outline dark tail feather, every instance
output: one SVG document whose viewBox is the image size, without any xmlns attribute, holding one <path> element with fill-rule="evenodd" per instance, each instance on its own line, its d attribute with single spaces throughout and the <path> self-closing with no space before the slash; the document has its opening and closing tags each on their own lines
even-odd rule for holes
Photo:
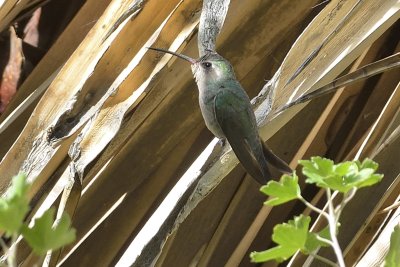
<svg viewBox="0 0 400 267">
<path fill-rule="evenodd" d="M 292 173 L 293 171 L 285 161 L 284 161 L 272 152 L 272 150 L 268 148 L 268 146 L 263 142 L 262 141 L 264 155 L 268 163 L 275 167 L 278 170 L 283 173 Z"/>
<path fill-rule="evenodd" d="M 271 181 L 272 176 L 269 171 L 268 168 L 265 168 L 263 172 L 255 173 L 251 174 L 249 171 L 250 176 L 255 180 L 261 185 L 265 185 L 270 179 Z"/>
<path fill-rule="evenodd" d="M 239 160 L 241 164 L 248 173 L 253 178 L 262 185 L 266 184 L 271 178 L 271 174 L 269 172 L 268 168 L 267 163 L 261 153 L 254 153 L 254 151 L 245 138 L 239 142 L 234 142 L 230 143 L 233 150 L 235 154 Z"/>
</svg>

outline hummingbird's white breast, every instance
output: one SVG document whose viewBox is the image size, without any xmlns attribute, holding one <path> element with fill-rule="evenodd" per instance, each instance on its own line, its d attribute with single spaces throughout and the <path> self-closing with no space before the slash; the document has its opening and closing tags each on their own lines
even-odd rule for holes
<svg viewBox="0 0 400 267">
<path fill-rule="evenodd" d="M 208 86 L 200 85 L 198 82 L 199 96 L 199 104 L 202 114 L 204 120 L 207 127 L 216 137 L 221 138 L 225 138 L 224 134 L 216 118 L 215 109 L 215 99 L 216 95 L 218 92 L 218 90 L 207 87 Z"/>
</svg>

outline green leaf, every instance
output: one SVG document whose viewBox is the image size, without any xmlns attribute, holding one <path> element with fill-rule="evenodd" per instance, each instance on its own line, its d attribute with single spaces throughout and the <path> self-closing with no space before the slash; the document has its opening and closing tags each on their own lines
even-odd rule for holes
<svg viewBox="0 0 400 267">
<path fill-rule="evenodd" d="M 359 167 L 359 169 L 368 169 L 366 168 L 373 169 L 375 172 L 378 169 L 379 165 L 379 164 L 368 158 L 366 158 L 362 163 L 358 161 L 356 162 Z"/>
<path fill-rule="evenodd" d="M 336 175 L 343 176 L 348 174 L 349 173 L 357 171 L 358 168 L 356 163 L 348 161 L 334 165 L 332 171 L 332 175 Z"/>
<path fill-rule="evenodd" d="M 311 219 L 309 216 L 300 215 L 287 223 L 279 224 L 274 227 L 272 238 L 273 241 L 279 245 L 275 247 L 261 252 L 252 252 L 250 255 L 252 262 L 264 262 L 270 260 L 275 260 L 279 262 L 287 259 L 296 253 L 296 251 L 300 249 L 304 249 L 308 236 L 308 232 L 309 226 Z"/>
<path fill-rule="evenodd" d="M 75 229 L 70 228 L 71 224 L 70 217 L 64 213 L 57 225 L 53 228 L 54 216 L 55 212 L 53 208 L 48 210 L 39 218 L 35 219 L 32 229 L 24 225 L 22 228 L 22 233 L 24 237 L 29 244 L 38 255 L 44 255 L 48 250 L 52 250 L 57 249 L 75 240 Z"/>
<path fill-rule="evenodd" d="M 318 236 L 326 239 L 331 240 L 330 237 L 329 228 L 327 225 L 324 229 L 317 233 L 309 232 L 307 238 L 306 243 L 302 251 L 304 254 L 308 254 L 320 247 L 327 247 L 330 245 L 327 243 L 322 241 L 317 238 Z"/>
<path fill-rule="evenodd" d="M 315 183 L 319 186 L 324 188 L 328 187 L 328 186 L 325 181 L 326 177 L 330 176 L 332 172 L 334 163 L 330 160 L 319 157 L 312 157 L 311 160 L 300 160 L 299 162 L 303 167 L 302 171 L 304 175 L 308 177 L 306 180 L 307 183 Z"/>
<path fill-rule="evenodd" d="M 302 160 L 298 162 L 303 166 L 303 174 L 307 176 L 306 183 L 314 183 L 323 188 L 328 188 L 339 191 L 343 193 L 346 193 L 353 188 L 360 188 L 372 185 L 380 181 L 383 177 L 383 175 L 374 173 L 378 169 L 378 164 L 369 159 L 365 159 L 361 164 L 359 161 L 339 163 L 335 165 L 333 161 L 319 157 L 312 157 L 311 160 Z"/>
<path fill-rule="evenodd" d="M 0 228 L 6 231 L 6 236 L 10 236 L 14 234 L 18 234 L 22 225 L 24 219 L 29 209 L 29 202 L 27 197 L 27 193 L 29 186 L 26 180 L 26 176 L 24 174 L 20 174 L 12 178 L 12 184 L 5 194 L 3 198 L 0 199 Z"/>
<path fill-rule="evenodd" d="M 380 174 L 375 174 L 376 169 L 377 167 L 370 168 L 369 166 L 362 164 L 361 163 L 360 168 L 357 172 L 351 173 L 350 173 L 344 177 L 348 185 L 354 187 L 360 188 L 373 185 L 379 182 L 380 182 L 384 175 Z"/>
<path fill-rule="evenodd" d="M 396 267 L 400 266 L 400 227 L 399 225 L 395 226 L 395 227 L 390 239 L 390 245 L 389 250 L 385 258 L 385 260 L 384 267 Z"/>
<path fill-rule="evenodd" d="M 283 175 L 279 182 L 273 181 L 268 182 L 267 184 L 261 187 L 260 191 L 269 196 L 274 197 L 263 204 L 274 206 L 279 205 L 300 197 L 300 188 L 298 184 L 298 177 L 294 172 L 293 175 Z"/>
</svg>

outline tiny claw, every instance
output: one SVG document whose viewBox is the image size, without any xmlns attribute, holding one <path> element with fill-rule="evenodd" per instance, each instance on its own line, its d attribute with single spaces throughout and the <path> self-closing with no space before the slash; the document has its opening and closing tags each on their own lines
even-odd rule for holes
<svg viewBox="0 0 400 267">
<path fill-rule="evenodd" d="M 218 140 L 218 144 L 222 147 L 224 147 L 226 143 L 226 139 L 224 138 L 222 138 Z"/>
</svg>

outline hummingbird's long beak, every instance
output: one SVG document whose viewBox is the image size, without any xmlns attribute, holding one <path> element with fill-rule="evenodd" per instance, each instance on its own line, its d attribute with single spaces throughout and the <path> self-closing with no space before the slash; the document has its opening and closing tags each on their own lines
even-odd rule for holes
<svg viewBox="0 0 400 267">
<path fill-rule="evenodd" d="M 165 49 L 158 48 L 148 47 L 148 49 L 171 54 L 185 60 L 191 63 L 192 64 L 194 64 L 198 62 L 194 59 L 185 55 L 176 53 Z"/>
</svg>

